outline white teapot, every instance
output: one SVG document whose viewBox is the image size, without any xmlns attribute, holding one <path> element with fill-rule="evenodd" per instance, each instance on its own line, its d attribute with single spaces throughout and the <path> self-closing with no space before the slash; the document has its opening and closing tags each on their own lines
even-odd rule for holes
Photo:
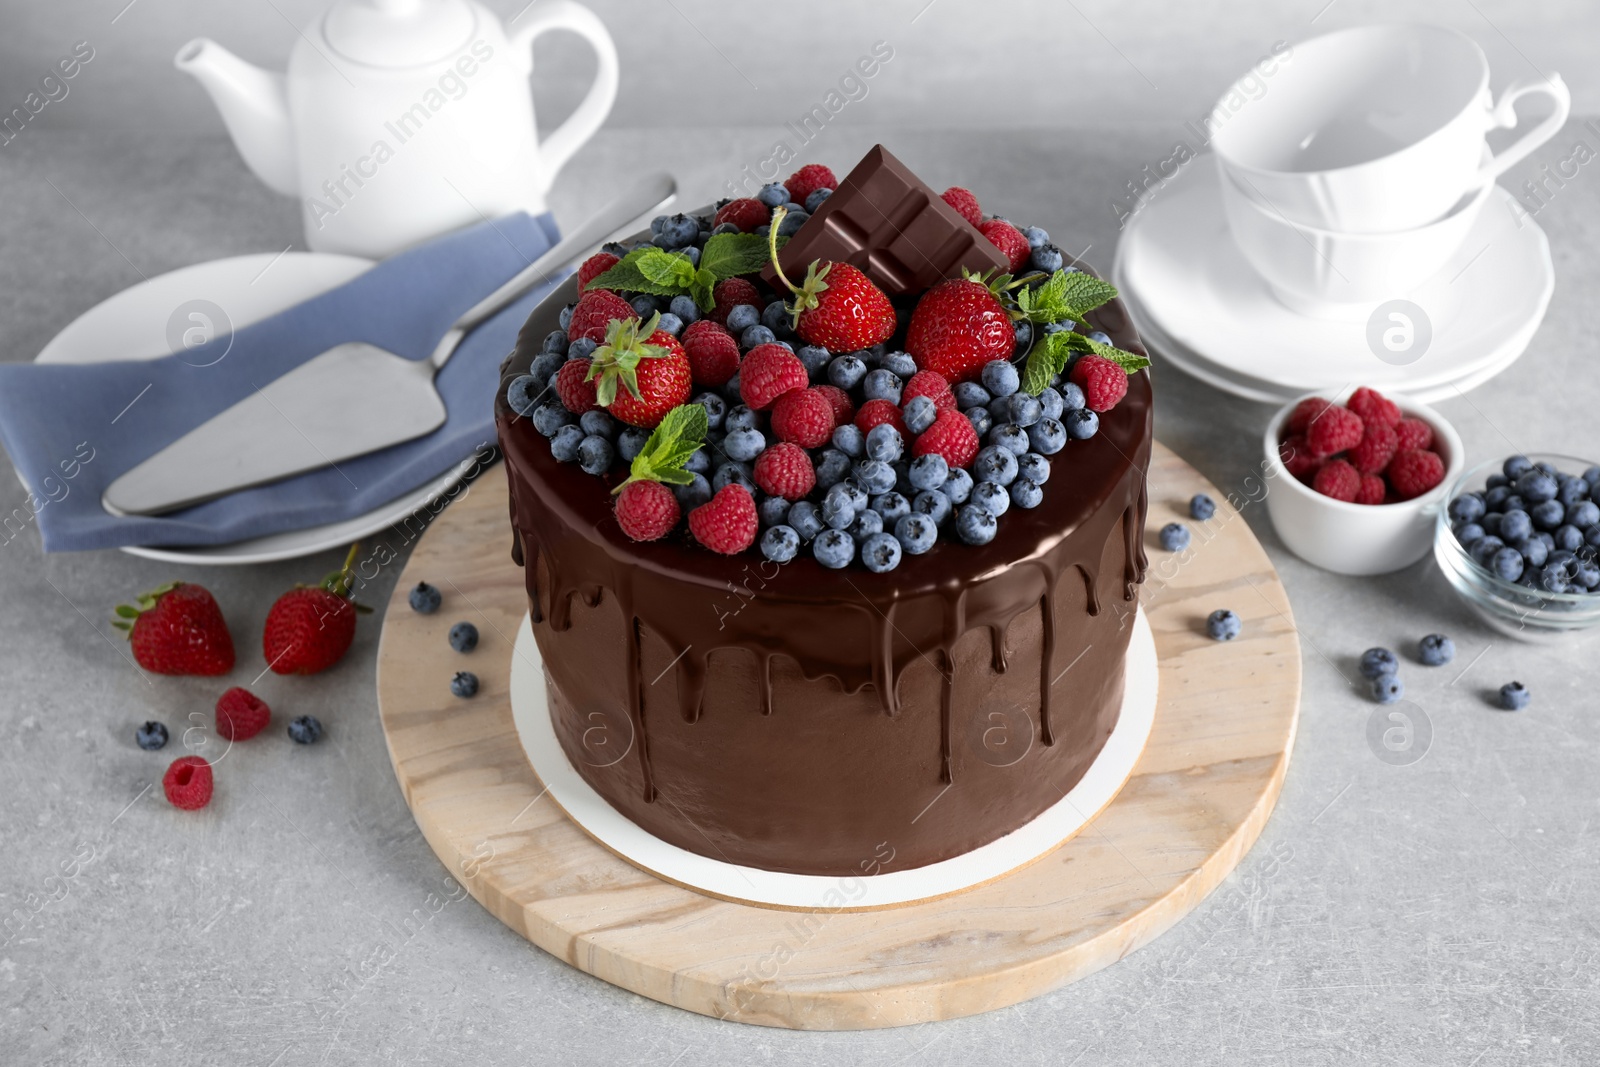
<svg viewBox="0 0 1600 1067">
<path fill-rule="evenodd" d="M 509 35 L 492 13 L 475 0 L 337 0 L 296 42 L 285 75 L 260 70 L 204 37 L 188 42 L 176 53 L 175 66 L 196 77 L 210 94 L 246 164 L 272 189 L 301 199 L 307 245 L 314 250 L 379 258 L 456 228 L 517 210 L 541 213 L 554 175 L 603 122 L 617 96 L 618 64 L 615 46 L 597 15 L 570 0 L 542 0 L 516 19 Z M 541 33 L 569 29 L 587 40 L 598 56 L 598 73 L 584 100 L 567 120 L 540 144 L 528 82 L 532 69 L 532 43 Z"/>
</svg>

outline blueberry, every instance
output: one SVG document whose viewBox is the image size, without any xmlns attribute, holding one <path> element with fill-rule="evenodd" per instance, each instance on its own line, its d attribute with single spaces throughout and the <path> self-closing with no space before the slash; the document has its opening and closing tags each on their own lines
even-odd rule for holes
<svg viewBox="0 0 1600 1067">
<path fill-rule="evenodd" d="M 1009 422 L 1025 429 L 1037 423 L 1044 415 L 1042 403 L 1036 398 L 1023 393 L 1016 393 L 1009 397 Z"/>
<path fill-rule="evenodd" d="M 615 448 L 606 437 L 595 434 L 587 435 L 580 443 L 578 450 L 578 459 L 580 467 L 587 473 L 598 476 L 604 474 L 610 467 L 615 457 Z"/>
<path fill-rule="evenodd" d="M 832 357 L 828 350 L 822 346 L 806 345 L 798 349 L 796 354 L 804 366 L 811 380 L 815 383 L 824 374 L 827 366 Z"/>
<path fill-rule="evenodd" d="M 1582 586 L 1585 590 L 1594 591 L 1600 584 L 1600 564 L 1593 560 L 1586 559 L 1576 562 L 1575 584 Z"/>
<path fill-rule="evenodd" d="M 1539 538 L 1524 538 L 1510 543 L 1511 547 L 1521 555 L 1526 565 L 1530 567 L 1542 567 L 1546 562 L 1551 549 Z"/>
<path fill-rule="evenodd" d="M 516 415 L 522 417 L 530 416 L 544 391 L 544 386 L 533 374 L 524 374 L 514 378 L 507 388 L 507 404 Z"/>
<path fill-rule="evenodd" d="M 1483 516 L 1487 509 L 1483 498 L 1476 493 L 1468 493 L 1457 497 L 1450 501 L 1447 511 L 1450 518 L 1456 522 L 1475 522 Z"/>
<path fill-rule="evenodd" d="M 1022 234 L 1028 241 L 1030 248 L 1036 249 L 1049 243 L 1049 234 L 1041 228 L 1035 226 L 1031 226 L 1022 230 Z"/>
<path fill-rule="evenodd" d="M 1207 633 L 1213 640 L 1222 641 L 1229 641 L 1240 635 L 1242 628 L 1242 623 L 1238 616 L 1230 610 L 1220 609 L 1211 613 L 1207 619 Z"/>
<path fill-rule="evenodd" d="M 636 314 L 643 319 L 647 319 L 656 312 L 657 308 L 656 298 L 649 295 L 640 295 L 634 297 L 630 302 Z"/>
<path fill-rule="evenodd" d="M 893 570 L 899 565 L 902 554 L 902 547 L 900 542 L 894 535 L 880 531 L 872 534 L 863 540 L 861 546 L 862 563 L 873 573 L 886 573 Z"/>
<path fill-rule="evenodd" d="M 766 528 L 781 524 L 785 521 L 790 506 L 789 501 L 780 496 L 770 496 L 761 500 L 757 506 L 758 520 L 761 527 Z"/>
<path fill-rule="evenodd" d="M 834 447 L 824 450 L 816 463 L 816 484 L 819 489 L 826 490 L 839 483 L 849 476 L 851 469 L 851 458 Z"/>
<path fill-rule="evenodd" d="M 1508 457 L 1503 463 L 1502 470 L 1505 476 L 1510 479 L 1515 480 L 1534 467 L 1532 462 L 1525 456 L 1519 454 Z"/>
<path fill-rule="evenodd" d="M 752 462 L 767 448 L 766 437 L 757 429 L 735 429 L 728 433 L 722 444 L 722 449 L 729 459 L 741 462 Z"/>
<path fill-rule="evenodd" d="M 938 414 L 937 405 L 929 396 L 916 396 L 906 404 L 902 414 L 908 430 L 912 435 L 919 435 L 931 427 Z"/>
<path fill-rule="evenodd" d="M 775 300 L 770 302 L 762 309 L 760 322 L 776 333 L 790 324 L 790 319 L 783 300 Z"/>
<path fill-rule="evenodd" d="M 956 520 L 956 531 L 961 540 L 967 544 L 976 545 L 986 544 L 994 538 L 998 525 L 995 515 L 985 508 L 974 503 L 960 507 Z"/>
<path fill-rule="evenodd" d="M 1567 510 L 1566 521 L 1581 530 L 1586 530 L 1600 522 L 1600 505 L 1591 500 L 1585 500 L 1575 504 Z"/>
<path fill-rule="evenodd" d="M 1455 648 L 1453 641 L 1447 636 L 1435 633 L 1427 635 L 1419 642 L 1418 655 L 1421 662 L 1428 666 L 1440 666 L 1450 662 L 1454 658 Z"/>
<path fill-rule="evenodd" d="M 1585 532 L 1585 541 L 1588 546 L 1595 547 L 1600 547 L 1600 524 L 1588 528 Z"/>
<path fill-rule="evenodd" d="M 563 308 L 558 317 L 558 321 L 559 325 L 562 330 L 568 330 L 575 305 L 569 304 Z"/>
<path fill-rule="evenodd" d="M 730 222 L 725 222 L 714 227 L 706 237 L 729 233 L 738 233 L 743 232 L 734 224 Z"/>
<path fill-rule="evenodd" d="M 408 601 L 411 608 L 419 614 L 433 614 L 442 604 L 442 595 L 437 588 L 425 582 L 420 582 L 409 592 Z"/>
<path fill-rule="evenodd" d="M 783 205 L 791 199 L 788 190 L 782 183 L 775 182 L 764 186 L 756 195 L 756 199 L 770 208 L 775 208 Z"/>
<path fill-rule="evenodd" d="M 1503 513 L 1499 525 L 1498 536 L 1507 542 L 1523 539 L 1533 534 L 1533 523 L 1527 512 L 1519 509 L 1513 509 Z"/>
<path fill-rule="evenodd" d="M 852 458 L 859 458 L 864 455 L 865 447 L 865 438 L 858 427 L 850 423 L 845 423 L 835 428 L 831 440 L 833 447 Z"/>
<path fill-rule="evenodd" d="M 1068 434 L 1067 428 L 1054 417 L 1045 417 L 1027 429 L 1028 442 L 1035 452 L 1044 455 L 1055 455 L 1065 446 Z"/>
<path fill-rule="evenodd" d="M 711 481 L 713 493 L 718 492 L 729 485 L 736 484 L 742 486 L 753 494 L 757 491 L 757 487 L 752 480 L 748 464 L 735 461 L 730 461 L 719 466 L 713 475 Z"/>
<path fill-rule="evenodd" d="M 159 721 L 147 721 L 136 729 L 135 736 L 137 746 L 146 751 L 154 751 L 159 750 L 165 746 L 170 738 L 167 727 Z"/>
<path fill-rule="evenodd" d="M 565 354 L 570 344 L 569 338 L 565 329 L 556 329 L 547 334 L 540 349 L 545 353 Z"/>
<path fill-rule="evenodd" d="M 1052 245 L 1046 244 L 1033 249 L 1030 256 L 1029 265 L 1036 269 L 1052 273 L 1064 267 L 1064 256 L 1060 249 Z"/>
<path fill-rule="evenodd" d="M 868 372 L 865 376 L 862 385 L 863 394 L 867 400 L 883 399 L 899 406 L 903 385 L 902 380 L 890 370 L 879 368 Z"/>
<path fill-rule="evenodd" d="M 894 534 L 905 552 L 912 555 L 923 554 L 933 547 L 937 539 L 937 524 L 931 516 L 914 511 L 896 521 Z"/>
<path fill-rule="evenodd" d="M 882 532 L 884 528 L 884 521 L 882 515 L 870 508 L 864 508 L 857 511 L 855 520 L 850 526 L 847 531 L 859 544 L 872 535 Z"/>
<path fill-rule="evenodd" d="M 1009 421 L 1010 409 L 1010 402 L 1009 397 L 995 397 L 987 406 L 987 410 L 992 420 L 999 424 Z"/>
<path fill-rule="evenodd" d="M 1508 582 L 1515 582 L 1522 575 L 1525 564 L 1523 557 L 1515 548 L 1505 547 L 1497 550 L 1490 559 L 1489 567 L 1496 577 Z"/>
<path fill-rule="evenodd" d="M 845 354 L 834 358 L 827 368 L 828 381 L 842 390 L 850 391 L 867 375 L 867 367 L 861 359 L 852 354 Z"/>
<path fill-rule="evenodd" d="M 1574 525 L 1564 524 L 1556 529 L 1553 533 L 1555 544 L 1558 549 L 1575 552 L 1584 546 L 1584 533 Z"/>
<path fill-rule="evenodd" d="M 556 401 L 552 400 L 541 404 L 532 411 L 531 420 L 536 430 L 546 437 L 553 437 L 565 426 L 573 425 L 574 419 L 570 412 Z"/>
<path fill-rule="evenodd" d="M 816 537 L 825 527 L 815 504 L 803 500 L 795 503 L 790 507 L 787 518 L 787 525 L 794 530 L 802 541 L 808 541 Z"/>
<path fill-rule="evenodd" d="M 1398 657 L 1390 650 L 1383 647 L 1373 647 L 1365 651 L 1360 658 L 1359 670 L 1364 678 L 1373 679 L 1397 673 L 1399 666 Z"/>
<path fill-rule="evenodd" d="M 1091 438 L 1097 433 L 1099 420 L 1096 413 L 1085 408 L 1075 409 L 1069 408 L 1062 421 L 1068 436 L 1076 440 L 1085 440 Z"/>
<path fill-rule="evenodd" d="M 1477 523 L 1466 523 L 1453 527 L 1453 531 L 1459 543 L 1464 547 L 1485 535 L 1485 529 Z"/>
<path fill-rule="evenodd" d="M 793 210 L 781 220 L 778 226 L 779 237 L 793 236 L 810 217 L 804 210 Z"/>
<path fill-rule="evenodd" d="M 1207 494 L 1201 493 L 1192 497 L 1189 507 L 1191 517 L 1197 521 L 1208 521 L 1215 513 L 1215 503 Z"/>
<path fill-rule="evenodd" d="M 992 482 L 1003 487 L 1009 485 L 1018 475 L 1018 453 L 995 445 L 989 445 L 978 452 L 974 463 L 973 472 L 974 476 L 979 482 L 986 481 Z"/>
<path fill-rule="evenodd" d="M 705 446 L 694 450 L 685 461 L 684 466 L 689 473 L 709 475 L 712 471 L 710 451 Z"/>
<path fill-rule="evenodd" d="M 1087 334 L 1090 340 L 1094 341 L 1100 344 L 1109 346 L 1113 344 L 1112 340 L 1108 334 L 1103 331 L 1096 330 Z"/>
<path fill-rule="evenodd" d="M 753 326 L 760 324 L 760 311 L 754 305 L 740 304 L 730 309 L 725 322 L 728 331 L 736 336 Z"/>
<path fill-rule="evenodd" d="M 1074 383 L 1066 382 L 1059 387 L 1065 411 L 1082 410 L 1086 408 L 1086 397 L 1081 388 Z"/>
<path fill-rule="evenodd" d="M 1500 706 L 1504 709 L 1513 711 L 1525 709 L 1528 705 L 1531 699 L 1530 691 L 1519 681 L 1512 681 L 1502 686 L 1499 691 Z"/>
<path fill-rule="evenodd" d="M 1191 541 L 1191 534 L 1187 527 L 1179 523 L 1169 523 L 1162 527 L 1159 533 L 1159 541 L 1163 549 L 1172 552 L 1180 552 L 1187 548 Z"/>
<path fill-rule="evenodd" d="M 909 480 L 916 489 L 937 491 L 942 489 L 950 473 L 950 469 L 944 457 L 933 452 L 914 458 L 909 465 Z"/>
<path fill-rule="evenodd" d="M 548 384 L 551 376 L 560 370 L 567 360 L 564 353 L 544 352 L 537 356 L 531 361 L 528 373 L 540 383 Z"/>
<path fill-rule="evenodd" d="M 866 435 L 866 454 L 873 459 L 891 463 L 900 458 L 904 449 L 904 441 L 899 431 L 892 424 L 884 423 L 873 427 Z"/>
<path fill-rule="evenodd" d="M 289 737 L 296 743 L 304 745 L 312 744 L 318 741 L 322 735 L 323 728 L 320 722 L 314 715 L 302 715 L 294 719 L 288 724 L 287 731 Z"/>
<path fill-rule="evenodd" d="M 448 642 L 455 651 L 463 653 L 470 652 L 475 649 L 479 641 L 479 633 L 474 623 L 463 621 L 453 625 L 448 634 Z"/>
<path fill-rule="evenodd" d="M 681 512 L 685 513 L 709 501 L 713 495 L 710 484 L 703 473 L 694 473 L 692 484 L 671 486 L 679 505 Z"/>
<path fill-rule="evenodd" d="M 1018 458 L 1018 477 L 1030 481 L 1037 485 L 1043 485 L 1050 478 L 1051 468 L 1049 461 L 1042 455 L 1036 452 L 1029 452 Z"/>
<path fill-rule="evenodd" d="M 1030 350 L 1033 338 L 1033 331 L 1032 324 L 1026 319 L 1013 323 L 1015 340 L 1013 352 L 1019 355 L 1024 354 Z"/>
<path fill-rule="evenodd" d="M 1065 411 L 1065 403 L 1059 391 L 1053 387 L 1046 386 L 1039 394 L 1037 398 L 1040 404 L 1042 417 L 1046 417 L 1059 420 Z"/>
<path fill-rule="evenodd" d="M 1552 533 L 1545 531 L 1538 531 L 1533 534 L 1533 538 L 1543 542 L 1548 552 L 1552 552 L 1556 551 L 1556 547 Z"/>
<path fill-rule="evenodd" d="M 893 351 L 885 354 L 880 365 L 885 369 L 905 380 L 916 374 L 919 369 L 914 359 L 908 354 L 902 351 Z"/>
<path fill-rule="evenodd" d="M 1379 677 L 1371 680 L 1370 687 L 1372 697 L 1378 704 L 1392 704 L 1401 699 L 1404 693 L 1404 684 L 1398 674 Z"/>
<path fill-rule="evenodd" d="M 701 313 L 693 298 L 687 295 L 681 294 L 671 298 L 668 309 L 671 314 L 676 316 L 685 325 L 691 324 L 699 319 Z"/>
<path fill-rule="evenodd" d="M 831 569 L 841 569 L 850 563 L 855 553 L 855 543 L 853 538 L 841 529 L 832 528 L 823 530 L 813 541 L 813 555 L 820 564 Z"/>
<path fill-rule="evenodd" d="M 903 457 L 892 465 L 896 473 L 896 481 L 895 490 L 909 498 L 914 496 L 918 490 L 912 483 L 910 479 L 909 461 Z"/>
<path fill-rule="evenodd" d="M 920 491 L 912 500 L 912 513 L 925 515 L 936 523 L 941 526 L 950 516 L 954 508 L 952 501 L 939 489 Z"/>
<path fill-rule="evenodd" d="M 683 331 L 685 324 L 681 318 L 672 312 L 665 312 L 660 315 L 657 325 L 657 329 L 677 337 Z"/>
<path fill-rule="evenodd" d="M 1582 476 L 1583 480 L 1588 484 L 1593 493 L 1600 485 L 1600 465 L 1596 465 L 1590 467 L 1585 470 Z"/>
<path fill-rule="evenodd" d="M 1580 478 L 1561 474 L 1558 478 L 1558 491 L 1556 499 L 1565 507 L 1569 508 L 1578 503 L 1587 499 L 1589 495 L 1589 485 Z"/>
<path fill-rule="evenodd" d="M 739 336 L 739 342 L 741 347 L 747 350 L 761 345 L 776 342 L 775 332 L 763 325 L 757 324 L 744 329 Z"/>
<path fill-rule="evenodd" d="M 754 411 L 741 403 L 729 409 L 724 419 L 724 428 L 730 433 L 738 429 L 759 429 L 762 421 L 761 413 Z"/>
<path fill-rule="evenodd" d="M 1544 471 L 1535 469 L 1526 471 L 1516 478 L 1515 487 L 1517 494 L 1530 504 L 1537 504 L 1555 499 L 1559 487 L 1555 479 Z"/>
<path fill-rule="evenodd" d="M 986 409 L 981 407 L 971 407 L 964 412 L 980 440 L 992 429 L 992 417 Z"/>
<path fill-rule="evenodd" d="M 1509 485 L 1510 479 L 1502 473 L 1492 473 L 1486 477 L 1486 489 L 1492 489 Z"/>
<path fill-rule="evenodd" d="M 908 499 L 900 492 L 892 490 L 872 498 L 869 507 L 880 515 L 885 525 L 891 525 L 905 515 L 910 513 L 911 505 Z"/>
<path fill-rule="evenodd" d="M 1490 568 L 1492 558 L 1501 548 L 1505 547 L 1505 542 L 1499 537 L 1491 533 L 1486 533 L 1483 537 L 1473 542 L 1468 549 L 1468 554 L 1477 562 L 1485 568 Z"/>
<path fill-rule="evenodd" d="M 986 389 L 993 397 L 1008 397 L 1017 393 L 1020 388 L 1020 378 L 1015 365 L 1005 360 L 994 360 L 984 365 L 981 372 L 982 388 Z"/>
<path fill-rule="evenodd" d="M 824 187 L 813 190 L 807 197 L 804 206 L 808 213 L 815 214 L 825 200 L 831 195 L 834 190 Z"/>
<path fill-rule="evenodd" d="M 965 503 L 970 497 L 974 484 L 972 476 L 966 471 L 956 467 L 950 471 L 942 490 L 951 500 L 954 504 L 959 505 Z"/>
<path fill-rule="evenodd" d="M 1019 476 L 1009 487 L 1009 494 L 1013 504 L 1020 508 L 1029 509 L 1036 507 L 1043 501 L 1043 489 L 1035 483 Z"/>
<path fill-rule="evenodd" d="M 1553 531 L 1562 524 L 1565 518 L 1565 509 L 1558 500 L 1551 499 L 1534 505 L 1529 513 L 1536 528 Z"/>
<path fill-rule="evenodd" d="M 559 462 L 570 463 L 578 460 L 580 445 L 586 440 L 586 436 L 580 428 L 574 425 L 561 426 L 551 439 L 552 456 Z"/>
<path fill-rule="evenodd" d="M 479 680 L 474 673 L 467 671 L 462 671 L 454 674 L 450 684 L 450 690 L 453 695 L 462 698 L 470 698 L 478 692 L 479 686 Z"/>
<path fill-rule="evenodd" d="M 1006 487 L 991 481 L 978 481 L 970 494 L 971 504 L 979 507 L 998 517 L 1006 512 L 1010 507 L 1011 499 Z"/>
<path fill-rule="evenodd" d="M 1568 591 L 1570 573 L 1565 562 L 1557 562 L 1552 559 L 1538 573 L 1538 587 L 1545 592 L 1554 593 L 1564 593 Z"/>
<path fill-rule="evenodd" d="M 1519 495 L 1513 493 L 1505 498 L 1502 505 L 1503 511 L 1526 511 L 1532 506 Z"/>
<path fill-rule="evenodd" d="M 583 414 L 578 421 L 586 435 L 596 435 L 609 439 L 616 434 L 618 427 L 617 421 L 605 410 L 597 408 Z"/>
<path fill-rule="evenodd" d="M 878 495 L 893 490 L 897 482 L 895 470 L 890 464 L 882 460 L 869 458 L 856 463 L 853 472 L 853 476 L 857 484 L 870 495 Z"/>
<path fill-rule="evenodd" d="M 1030 450 L 1031 444 L 1027 431 L 1017 424 L 1008 422 L 993 427 L 987 439 L 990 446 L 999 447 L 1019 456 Z"/>
<path fill-rule="evenodd" d="M 722 428 L 729 409 L 727 402 L 722 397 L 710 392 L 703 392 L 693 398 L 692 402 L 700 404 L 706 411 L 709 430 L 716 430 Z"/>
<path fill-rule="evenodd" d="M 598 347 L 598 342 L 589 337 L 583 337 L 572 340 L 567 353 L 567 361 L 589 358 Z"/>
<path fill-rule="evenodd" d="M 844 530 L 854 522 L 857 509 L 851 495 L 843 491 L 848 483 L 841 482 L 828 490 L 824 497 L 821 509 L 822 521 L 829 527 L 835 530 Z"/>
<path fill-rule="evenodd" d="M 1485 534 L 1499 537 L 1504 520 L 1504 513 L 1491 511 L 1483 516 L 1479 523 Z"/>
<path fill-rule="evenodd" d="M 975 382 L 959 382 L 952 388 L 958 409 L 964 411 L 970 408 L 979 407 L 986 407 L 994 399 L 991 393 L 983 386 Z"/>
<path fill-rule="evenodd" d="M 797 531 L 789 525 L 779 524 L 770 527 L 763 533 L 760 542 L 761 551 L 768 560 L 779 563 L 789 562 L 798 554 L 801 538 Z"/>
</svg>

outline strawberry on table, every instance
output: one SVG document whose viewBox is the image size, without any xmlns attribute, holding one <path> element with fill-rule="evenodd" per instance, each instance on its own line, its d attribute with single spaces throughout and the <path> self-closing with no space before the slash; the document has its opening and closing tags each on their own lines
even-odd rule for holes
<svg viewBox="0 0 1600 1067">
<path fill-rule="evenodd" d="M 777 269 L 777 279 L 796 296 L 790 308 L 796 331 L 805 342 L 839 352 L 857 351 L 886 340 L 896 331 L 897 322 L 893 307 L 888 298 L 864 273 L 850 264 L 812 261 L 801 285 L 797 287 L 784 275 L 778 261 L 776 241 L 779 227 L 786 213 L 781 207 L 774 214 L 769 237 L 771 258 Z"/>
<path fill-rule="evenodd" d="M 233 641 L 216 601 L 208 590 L 195 583 L 172 582 L 137 597 L 136 605 L 120 605 L 112 625 L 127 632 L 134 661 L 145 669 L 157 674 L 215 676 L 228 673 L 236 663 Z"/>
<path fill-rule="evenodd" d="M 659 312 L 642 326 L 637 318 L 612 319 L 606 331 L 604 343 L 595 351 L 584 380 L 596 382 L 596 402 L 624 423 L 652 430 L 667 412 L 687 401 L 693 384 L 690 359 L 676 337 L 657 328 L 660 318 Z"/>
<path fill-rule="evenodd" d="M 327 669 L 342 659 L 353 641 L 358 613 L 367 613 L 371 610 L 351 600 L 352 569 L 359 547 L 358 543 L 352 545 L 341 570 L 328 575 L 318 586 L 298 586 L 281 595 L 268 611 L 263 634 L 263 651 L 271 670 L 279 674 L 313 674 Z"/>
<path fill-rule="evenodd" d="M 905 348 L 921 370 L 937 372 L 950 383 L 977 380 L 987 362 L 1010 358 L 1016 343 L 1016 334 L 1010 315 L 992 291 L 980 281 L 964 278 L 944 281 L 930 289 L 919 300 L 908 325 Z"/>
</svg>

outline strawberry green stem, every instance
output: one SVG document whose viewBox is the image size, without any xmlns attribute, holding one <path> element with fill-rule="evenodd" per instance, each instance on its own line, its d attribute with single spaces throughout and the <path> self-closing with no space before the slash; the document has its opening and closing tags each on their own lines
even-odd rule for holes
<svg viewBox="0 0 1600 1067">
<path fill-rule="evenodd" d="M 770 257 L 777 277 L 790 292 L 798 294 L 800 290 L 784 274 L 779 260 L 777 243 L 779 226 L 787 214 L 786 208 L 780 205 L 775 210 L 770 222 L 768 238 Z"/>
</svg>

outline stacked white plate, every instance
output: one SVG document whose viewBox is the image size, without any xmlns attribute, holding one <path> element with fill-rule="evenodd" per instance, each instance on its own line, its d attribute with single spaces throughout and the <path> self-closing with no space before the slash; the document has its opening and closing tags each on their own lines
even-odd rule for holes
<svg viewBox="0 0 1600 1067">
<path fill-rule="evenodd" d="M 1310 392 L 1365 385 L 1430 403 L 1476 387 L 1510 366 L 1526 349 L 1547 308 L 1554 286 L 1554 272 L 1546 236 L 1508 192 L 1496 187 L 1459 253 L 1440 272 L 1405 297 L 1425 314 L 1432 334 L 1424 353 L 1413 361 L 1380 357 L 1365 322 L 1306 317 L 1280 303 L 1234 245 L 1221 204 L 1215 159 L 1208 154 L 1188 164 L 1166 185 L 1151 192 L 1126 224 L 1112 274 L 1147 346 L 1158 356 L 1222 391 L 1274 405 Z"/>
</svg>

